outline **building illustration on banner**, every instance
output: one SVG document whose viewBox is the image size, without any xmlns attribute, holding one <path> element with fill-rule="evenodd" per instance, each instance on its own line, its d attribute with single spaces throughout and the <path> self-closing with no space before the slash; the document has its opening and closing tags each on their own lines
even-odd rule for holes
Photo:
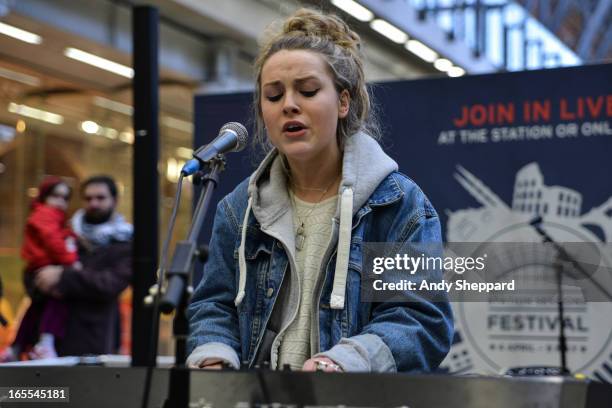
<svg viewBox="0 0 612 408">
<path fill-rule="evenodd" d="M 579 192 L 567 188 L 556 186 L 548 187 L 544 185 L 543 177 L 537 164 L 531 163 L 523 168 L 517 173 L 513 196 L 512 211 L 517 212 L 528 213 L 534 215 L 548 216 L 549 213 L 561 218 L 574 218 L 579 216 L 581 207 L 582 198 Z"/>
<path fill-rule="evenodd" d="M 481 206 L 476 208 L 466 208 L 453 211 L 447 210 L 446 242 L 494 243 L 509 242 L 541 242 L 541 238 L 528 223 L 536 217 L 542 217 L 542 227 L 558 242 L 584 242 L 596 244 L 602 248 L 602 261 L 608 268 L 612 263 L 612 255 L 608 249 L 612 240 L 612 196 L 605 202 L 583 213 L 583 198 L 580 192 L 564 186 L 547 186 L 538 163 L 532 162 L 518 170 L 515 177 L 511 203 L 506 203 L 481 180 L 462 166 L 457 165 L 454 178 Z M 499 373 L 516 366 L 559 366 L 557 303 L 502 302 L 490 301 L 486 302 L 454 302 L 453 307 L 455 315 L 456 334 L 451 351 L 441 367 L 455 373 Z M 582 301 L 567 306 L 564 320 L 568 339 L 568 366 L 572 372 L 581 372 L 603 381 L 612 382 L 612 322 L 608 319 L 612 311 L 612 301 L 590 302 Z M 554 266 L 533 261 L 533 257 L 511 254 L 504 266 L 509 273 L 527 275 L 536 271 L 554 273 Z M 611 282 L 604 282 L 604 286 L 611 287 Z M 570 292 L 564 288 L 565 297 Z M 612 276 L 604 276 L 607 281 Z"/>
</svg>

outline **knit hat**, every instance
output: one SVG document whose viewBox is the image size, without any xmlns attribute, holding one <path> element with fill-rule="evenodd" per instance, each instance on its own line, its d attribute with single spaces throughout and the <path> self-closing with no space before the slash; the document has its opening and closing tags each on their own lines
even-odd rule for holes
<svg viewBox="0 0 612 408">
<path fill-rule="evenodd" d="M 56 186 L 62 183 L 66 184 L 60 177 L 54 176 L 46 176 L 38 187 L 38 195 L 33 202 L 44 203 L 47 198 L 53 191 Z"/>
</svg>

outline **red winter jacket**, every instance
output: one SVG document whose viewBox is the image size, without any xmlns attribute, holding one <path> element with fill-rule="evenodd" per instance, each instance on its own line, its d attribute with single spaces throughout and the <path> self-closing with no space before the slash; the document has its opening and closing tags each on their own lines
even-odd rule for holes
<svg viewBox="0 0 612 408">
<path fill-rule="evenodd" d="M 70 265 L 78 260 L 76 241 L 76 236 L 70 229 L 65 227 L 65 222 L 66 216 L 63 210 L 41 203 L 34 203 L 32 211 L 27 221 L 21 254 L 27 263 L 26 271 L 33 271 L 44 266 L 53 264 L 60 265 Z"/>
</svg>

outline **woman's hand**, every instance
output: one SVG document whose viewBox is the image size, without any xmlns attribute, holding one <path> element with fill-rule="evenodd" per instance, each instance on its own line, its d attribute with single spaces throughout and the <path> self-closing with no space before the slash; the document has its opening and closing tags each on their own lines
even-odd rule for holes
<svg viewBox="0 0 612 408">
<path fill-rule="evenodd" d="M 316 357 L 307 360 L 304 364 L 302 370 L 305 371 L 317 371 L 321 370 L 325 372 L 343 372 L 342 368 L 332 360 L 326 357 Z"/>
<path fill-rule="evenodd" d="M 223 368 L 223 360 L 219 359 L 204 359 L 199 365 L 189 364 L 189 368 L 201 369 L 214 370 L 219 370 Z"/>
</svg>

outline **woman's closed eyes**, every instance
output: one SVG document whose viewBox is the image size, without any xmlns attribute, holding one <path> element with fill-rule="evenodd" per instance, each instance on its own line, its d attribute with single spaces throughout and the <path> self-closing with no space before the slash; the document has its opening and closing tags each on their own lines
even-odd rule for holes
<svg viewBox="0 0 612 408">
<path fill-rule="evenodd" d="M 317 90 L 308 91 L 304 90 L 300 91 L 301 94 L 306 97 L 314 97 L 320 89 L 315 89 Z M 278 93 L 280 94 L 265 97 L 271 102 L 275 102 L 279 101 L 282 97 L 284 93 Z"/>
<path fill-rule="evenodd" d="M 278 94 L 278 95 L 271 96 L 267 96 L 268 101 L 272 102 L 276 102 L 280 100 L 282 96 L 282 94 Z"/>
<path fill-rule="evenodd" d="M 316 95 L 319 89 L 315 89 L 317 90 L 308 91 L 302 90 L 304 91 L 300 91 L 301 94 L 307 97 L 312 97 Z"/>
</svg>

